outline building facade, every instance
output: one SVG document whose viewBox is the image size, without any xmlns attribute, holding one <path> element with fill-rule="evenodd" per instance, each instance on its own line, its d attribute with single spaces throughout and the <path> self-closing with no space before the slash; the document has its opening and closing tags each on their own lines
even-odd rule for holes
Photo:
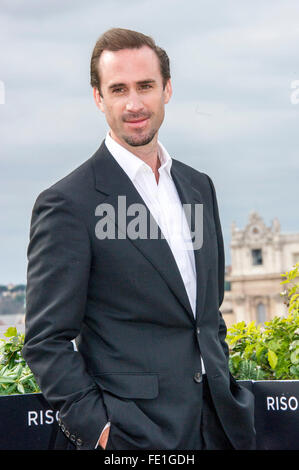
<svg viewBox="0 0 299 470">
<path fill-rule="evenodd" d="M 282 279 L 281 274 L 291 269 L 299 260 L 299 233 L 282 233 L 278 218 L 274 219 L 270 227 L 266 226 L 263 220 L 257 212 L 252 212 L 249 217 L 249 221 L 244 229 L 237 228 L 236 224 L 232 223 L 231 242 L 230 246 L 231 252 L 231 266 L 226 267 L 226 288 L 224 301 L 221 310 L 228 326 L 233 323 L 243 321 L 247 323 L 251 321 L 262 323 L 275 317 L 287 314 L 287 309 L 280 294 L 285 288 L 281 284 Z"/>
</svg>

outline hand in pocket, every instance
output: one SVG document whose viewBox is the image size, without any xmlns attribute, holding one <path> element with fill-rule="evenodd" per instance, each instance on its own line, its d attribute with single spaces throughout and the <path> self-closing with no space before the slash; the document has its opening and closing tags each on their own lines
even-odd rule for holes
<svg viewBox="0 0 299 470">
<path fill-rule="evenodd" d="M 110 424 L 103 432 L 100 438 L 99 443 L 101 447 L 105 450 L 109 436 L 110 430 Z"/>
</svg>

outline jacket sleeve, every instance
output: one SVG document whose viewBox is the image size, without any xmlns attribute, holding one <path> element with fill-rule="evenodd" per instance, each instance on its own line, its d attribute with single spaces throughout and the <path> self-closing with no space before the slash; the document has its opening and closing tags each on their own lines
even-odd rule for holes
<svg viewBox="0 0 299 470">
<path fill-rule="evenodd" d="M 218 282 L 219 304 L 219 308 L 220 308 L 224 298 L 224 291 L 225 269 L 225 261 L 224 246 L 221 225 L 220 220 L 217 200 L 215 188 L 213 183 L 210 177 L 208 176 L 211 188 L 213 201 L 214 218 L 216 229 L 218 248 Z M 225 340 L 227 332 L 227 328 L 225 322 L 223 318 L 220 309 L 219 312 L 220 319 L 219 324 L 219 337 L 224 351 L 228 360 L 229 354 L 229 349 L 227 344 Z"/>
<path fill-rule="evenodd" d="M 35 203 L 32 213 L 28 251 L 25 330 L 25 340 L 22 353 L 24 358 L 33 372 L 45 398 L 54 409 L 59 411 L 59 424 L 67 437 L 80 449 L 94 449 L 101 432 L 108 420 L 100 390 L 86 370 L 84 361 L 79 352 L 74 350 L 72 341 L 79 334 L 85 311 L 91 257 L 89 236 L 85 225 L 79 218 L 70 201 L 58 192 L 50 188 L 40 194 Z"/>
</svg>

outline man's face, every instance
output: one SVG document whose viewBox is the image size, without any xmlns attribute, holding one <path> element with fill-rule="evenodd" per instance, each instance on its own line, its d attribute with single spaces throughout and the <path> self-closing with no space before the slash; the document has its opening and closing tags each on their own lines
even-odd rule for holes
<svg viewBox="0 0 299 470">
<path fill-rule="evenodd" d="M 101 90 L 102 97 L 98 90 L 94 87 L 94 96 L 97 106 L 104 112 L 111 131 L 111 137 L 125 147 L 134 147 L 148 145 L 153 139 L 157 140 L 157 133 L 164 119 L 164 106 L 169 100 L 171 96 L 171 84 L 169 79 L 164 89 L 158 58 L 151 48 L 145 46 L 139 49 L 126 49 L 114 52 L 105 50 L 100 56 L 99 63 Z"/>
</svg>

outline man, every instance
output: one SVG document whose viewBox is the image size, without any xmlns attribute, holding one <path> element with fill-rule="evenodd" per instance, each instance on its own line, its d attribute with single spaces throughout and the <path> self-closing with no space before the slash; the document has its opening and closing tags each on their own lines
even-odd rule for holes
<svg viewBox="0 0 299 470">
<path fill-rule="evenodd" d="M 23 355 L 34 373 L 45 397 L 59 413 L 60 428 L 69 443 L 79 449 L 254 449 L 253 395 L 235 382 L 228 369 L 228 348 L 225 342 L 226 328 L 219 309 L 223 299 L 224 271 L 223 243 L 214 187 L 209 177 L 170 157 L 158 139 L 158 132 L 164 118 L 164 109 L 172 94 L 168 56 L 150 37 L 130 30 L 112 29 L 103 34 L 96 43 L 91 60 L 91 83 L 96 104 L 105 114 L 109 129 L 105 140 L 95 154 L 71 173 L 38 196 L 32 214 L 28 260 L 26 332 Z M 200 222 L 198 207 L 203 207 L 203 223 Z M 201 231 L 201 243 L 192 236 Z M 71 345 L 75 338 L 77 350 Z"/>
</svg>

